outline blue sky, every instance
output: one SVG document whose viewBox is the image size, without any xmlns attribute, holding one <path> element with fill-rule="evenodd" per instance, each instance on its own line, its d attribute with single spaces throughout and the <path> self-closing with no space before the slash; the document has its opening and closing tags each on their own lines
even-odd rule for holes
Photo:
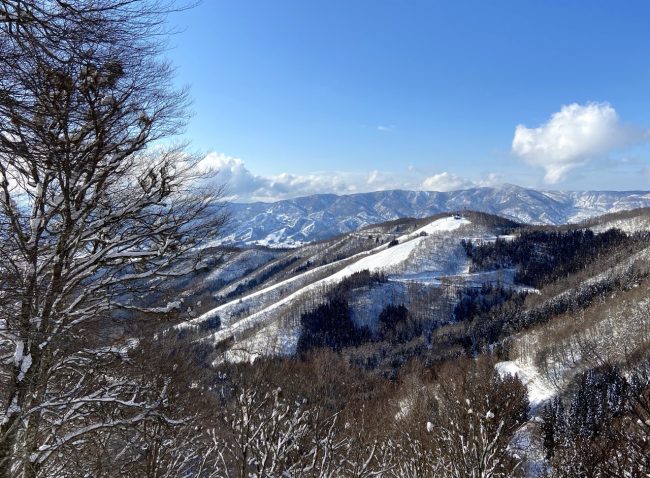
<svg viewBox="0 0 650 478">
<path fill-rule="evenodd" d="M 407 189 L 448 189 L 505 182 L 548 189 L 650 189 L 650 28 L 650 2 L 516 1 L 351 0 L 341 1 L 204 0 L 198 7 L 170 18 L 183 31 L 174 37 L 169 57 L 178 68 L 177 82 L 191 86 L 195 114 L 185 134 L 195 149 L 211 153 L 205 163 L 222 171 L 220 178 L 231 182 L 231 193 L 241 199 L 272 199 L 319 192 L 341 193 L 397 187 Z"/>
</svg>

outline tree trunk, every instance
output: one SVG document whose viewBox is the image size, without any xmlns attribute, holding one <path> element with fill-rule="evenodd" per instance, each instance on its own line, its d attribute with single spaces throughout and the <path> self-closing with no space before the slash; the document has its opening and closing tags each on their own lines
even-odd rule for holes
<svg viewBox="0 0 650 478">
<path fill-rule="evenodd" d="M 15 448 L 17 437 L 18 425 L 17 427 L 18 418 L 17 414 L 9 418 L 8 418 L 6 423 L 0 425 L 0 446 L 0 478 L 11 478 L 11 470 L 13 451 Z"/>
</svg>

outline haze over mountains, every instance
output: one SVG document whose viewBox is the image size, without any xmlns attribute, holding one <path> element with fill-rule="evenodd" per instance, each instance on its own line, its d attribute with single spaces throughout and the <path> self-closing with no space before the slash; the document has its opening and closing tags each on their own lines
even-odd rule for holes
<svg viewBox="0 0 650 478">
<path fill-rule="evenodd" d="M 229 206 L 233 218 L 222 242 L 241 245 L 295 246 L 309 242 L 326 239 L 339 234 L 357 230 L 369 225 L 404 217 L 420 218 L 447 211 L 472 210 L 495 214 L 524 223 L 557 225 L 578 222 L 598 215 L 650 206 L 650 191 L 542 191 L 510 185 L 496 187 L 485 187 L 443 192 L 393 190 L 340 196 L 332 194 L 315 195 L 269 203 L 234 203 Z"/>
</svg>

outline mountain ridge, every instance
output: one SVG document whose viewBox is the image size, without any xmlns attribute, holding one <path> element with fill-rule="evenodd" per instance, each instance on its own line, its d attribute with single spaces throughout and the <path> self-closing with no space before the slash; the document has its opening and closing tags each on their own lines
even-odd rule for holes
<svg viewBox="0 0 650 478">
<path fill-rule="evenodd" d="M 232 203 L 227 206 L 233 219 L 224 232 L 223 243 L 242 245 L 261 245 L 277 247 L 290 247 L 325 239 L 341 234 L 357 230 L 369 225 L 406 217 L 422 218 L 445 211 L 473 210 L 502 216 L 522 223 L 554 225 L 579 222 L 603 214 L 650 206 L 650 191 L 543 191 L 507 184 L 496 187 L 480 187 L 444 192 L 428 191 L 390 190 L 343 195 L 329 194 L 320 194 L 272 202 Z"/>
</svg>

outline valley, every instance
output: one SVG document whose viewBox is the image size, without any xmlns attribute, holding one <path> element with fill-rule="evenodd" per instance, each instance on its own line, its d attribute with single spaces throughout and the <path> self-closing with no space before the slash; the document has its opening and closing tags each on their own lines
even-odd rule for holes
<svg viewBox="0 0 650 478">
<path fill-rule="evenodd" d="M 527 391 L 530 415 L 513 433 L 511 446 L 523 439 L 528 445 L 518 452 L 530 476 L 538 476 L 548 463 L 548 413 L 573 394 L 582 377 L 608 366 L 627 374 L 636 374 L 650 345 L 650 326 L 645 311 L 650 282 L 650 236 L 646 209 L 601 216 L 577 226 L 531 226 L 482 212 L 444 213 L 429 218 L 400 220 L 374 225 L 331 239 L 288 249 L 252 247 L 237 254 L 206 276 L 207 280 L 239 268 L 241 275 L 213 293 L 216 306 L 177 324 L 171 332 L 199 347 L 206 367 L 272 367 L 275 361 L 307 361 L 315 351 L 325 347 L 368 374 L 404 383 L 414 362 L 439 367 L 467 356 L 490 361 L 497 375 L 519 379 Z M 398 390 L 398 422 L 410 421 L 428 384 L 411 391 L 402 384 Z M 260 267 L 247 269 L 236 264 L 253 262 Z"/>
</svg>

